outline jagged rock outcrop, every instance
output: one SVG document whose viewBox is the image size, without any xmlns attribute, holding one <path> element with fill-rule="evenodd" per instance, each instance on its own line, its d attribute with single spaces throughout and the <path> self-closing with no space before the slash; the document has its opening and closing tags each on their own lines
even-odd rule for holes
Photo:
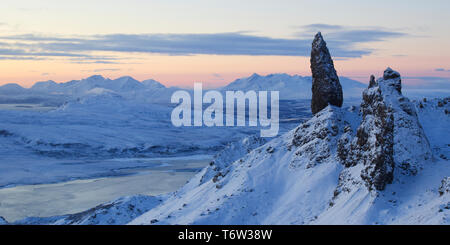
<svg viewBox="0 0 450 245">
<path fill-rule="evenodd" d="M 444 196 L 442 195 L 450 193 L 450 177 L 448 177 L 444 178 L 441 182 L 441 184 L 438 191 L 440 195 L 440 196 Z"/>
<path fill-rule="evenodd" d="M 344 155 L 346 167 L 354 166 L 359 163 L 365 165 L 360 175 L 370 190 L 374 188 L 378 190 L 383 190 L 385 186 L 393 181 L 394 173 L 394 119 L 392 109 L 387 106 L 383 98 L 381 89 L 374 80 L 372 75 L 370 82 L 369 88 L 363 92 L 363 101 L 360 109 L 363 119 L 357 131 L 356 136 L 351 143 L 350 150 L 347 156 Z"/>
<path fill-rule="evenodd" d="M 376 80 L 371 76 L 369 87 L 363 93 L 363 101 L 361 105 L 360 111 L 362 115 L 362 121 L 349 147 L 339 155 L 346 167 L 351 167 L 362 163 L 364 167 L 361 172 L 361 177 L 369 189 L 384 190 L 387 184 L 391 184 L 394 179 L 394 173 L 406 175 L 416 175 L 419 170 L 422 169 L 424 164 L 432 159 L 432 151 L 421 125 L 418 120 L 416 111 L 414 105 L 405 97 L 401 94 L 401 77 L 399 73 L 388 67 L 384 72 L 383 78 Z M 345 146 L 340 146 L 340 148 L 345 148 Z"/>
<path fill-rule="evenodd" d="M 320 32 L 316 34 L 316 36 L 312 44 L 311 59 L 310 58 L 312 75 L 312 95 L 311 108 L 313 115 L 325 108 L 328 104 L 341 107 L 343 102 L 343 96 L 342 87 L 339 81 L 331 56 L 324 40 Z"/>
<path fill-rule="evenodd" d="M 427 137 L 418 119 L 416 109 L 413 103 L 408 98 L 403 96 L 401 92 L 401 78 L 399 73 L 389 68 L 387 68 L 382 79 L 379 79 L 377 82 L 382 92 L 383 98 L 388 107 L 393 111 L 394 119 L 394 129 L 395 133 L 394 142 L 394 159 L 396 166 L 398 172 L 405 175 L 416 175 L 423 167 L 423 165 L 432 160 L 432 151 Z"/>
<path fill-rule="evenodd" d="M 294 134 L 290 148 L 295 151 L 294 157 L 293 157 L 289 166 L 292 169 L 296 169 L 303 166 L 307 169 L 312 168 L 335 157 L 336 154 L 335 147 L 340 137 L 351 127 L 349 122 L 345 119 L 346 111 L 342 109 L 330 106 L 329 106 L 319 112 L 310 120 L 301 125 L 294 130 Z"/>
</svg>

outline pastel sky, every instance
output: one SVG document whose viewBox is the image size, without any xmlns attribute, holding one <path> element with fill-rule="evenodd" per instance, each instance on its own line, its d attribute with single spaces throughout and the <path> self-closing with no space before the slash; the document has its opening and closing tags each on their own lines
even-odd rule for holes
<svg viewBox="0 0 450 245">
<path fill-rule="evenodd" d="M 346 76 L 365 82 L 371 74 L 379 75 L 388 66 L 400 71 L 408 83 L 425 83 L 428 76 L 450 80 L 450 1 L 446 0 L 346 1 L 320 0 L 310 1 L 288 0 L 229 0 L 225 1 L 203 0 L 167 0 L 163 1 L 133 0 L 80 0 L 74 1 L 42 0 L 38 1 L 2 0 L 0 11 L 0 85 L 13 82 L 29 88 L 35 81 L 52 80 L 59 82 L 83 78 L 96 74 L 111 78 L 129 75 L 139 80 L 154 78 L 166 85 L 187 87 L 196 82 L 204 82 L 210 87 L 220 86 L 240 77 L 248 76 L 255 72 L 260 74 L 279 73 L 310 75 L 309 60 L 310 45 L 316 31 L 321 31 L 335 59 L 335 64 L 339 75 Z"/>
</svg>

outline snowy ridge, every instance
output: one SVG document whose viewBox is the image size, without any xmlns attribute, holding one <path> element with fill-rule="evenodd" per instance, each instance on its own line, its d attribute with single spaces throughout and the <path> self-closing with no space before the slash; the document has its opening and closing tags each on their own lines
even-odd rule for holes
<svg viewBox="0 0 450 245">
<path fill-rule="evenodd" d="M 40 225 L 44 224 L 49 225 L 111 225 L 124 224 L 129 222 L 138 216 L 159 204 L 162 200 L 161 197 L 155 197 L 139 195 L 137 196 L 123 197 L 111 202 L 105 203 L 83 212 L 75 214 L 51 217 L 47 218 L 36 218 L 38 217 L 27 218 L 16 222 L 13 224 L 30 225 Z"/>
<path fill-rule="evenodd" d="M 435 156 L 445 160 L 450 160 L 450 142 L 446 136 L 450 135 L 450 127 L 447 126 L 450 124 L 450 96 L 445 98 L 435 98 L 430 100 L 424 99 L 421 101 L 413 101 L 418 114 L 418 118 L 422 126 L 425 133 L 430 141 L 430 145 Z"/>
<path fill-rule="evenodd" d="M 231 143 L 215 156 L 213 161 L 199 174 L 201 177 L 198 184 L 202 184 L 210 180 L 213 180 L 213 182 L 217 182 L 221 177 L 225 175 L 228 167 L 232 163 L 249 153 L 254 149 L 266 143 L 268 141 L 265 139 L 255 135 L 245 137 L 245 138 L 236 142 Z M 189 182 L 194 183 L 193 180 Z"/>
</svg>

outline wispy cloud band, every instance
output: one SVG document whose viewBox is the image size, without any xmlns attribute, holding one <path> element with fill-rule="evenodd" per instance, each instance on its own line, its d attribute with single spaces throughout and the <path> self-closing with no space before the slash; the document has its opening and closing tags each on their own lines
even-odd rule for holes
<svg viewBox="0 0 450 245">
<path fill-rule="evenodd" d="M 333 56 L 341 58 L 353 58 L 368 55 L 374 51 L 369 49 L 357 48 L 355 44 L 380 41 L 407 35 L 403 33 L 379 29 L 350 29 L 342 26 L 321 24 L 315 24 L 301 27 L 302 31 L 295 38 L 276 38 L 253 35 L 247 32 L 214 33 L 206 34 L 112 34 L 77 37 L 63 37 L 59 36 L 28 34 L 22 35 L 0 36 L 0 57 L 9 57 L 13 56 L 24 57 L 76 57 L 94 60 L 111 60 L 113 57 L 101 57 L 91 54 L 97 52 L 136 53 L 145 53 L 171 55 L 231 55 L 270 56 L 309 56 L 311 41 L 313 33 L 318 30 L 325 30 L 324 35 L 332 50 Z"/>
</svg>

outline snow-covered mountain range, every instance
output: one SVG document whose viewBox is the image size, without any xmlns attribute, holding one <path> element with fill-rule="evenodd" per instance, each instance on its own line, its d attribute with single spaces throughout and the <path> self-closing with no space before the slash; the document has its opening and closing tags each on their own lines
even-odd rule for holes
<svg viewBox="0 0 450 245">
<path fill-rule="evenodd" d="M 28 103 L 58 106 L 65 102 L 103 92 L 110 93 L 115 93 L 125 98 L 150 103 L 161 103 L 165 104 L 170 103 L 170 97 L 175 91 L 181 89 L 176 87 L 166 87 L 158 81 L 151 79 L 139 81 L 129 76 L 126 76 L 115 79 L 109 79 L 99 75 L 95 75 L 84 79 L 68 81 L 63 83 L 57 83 L 53 81 L 47 81 L 37 82 L 30 88 L 24 88 L 17 84 L 11 83 L 0 86 L 0 103 L 4 104 L 9 103 L 13 104 L 18 103 Z M 250 76 L 237 79 L 225 86 L 217 89 L 221 91 L 234 90 L 239 90 L 246 91 L 251 90 L 280 91 L 280 99 L 284 100 L 311 99 L 311 84 L 312 80 L 310 76 L 289 75 L 284 73 L 272 74 L 264 76 L 255 73 Z M 366 85 L 357 81 L 344 77 L 340 77 L 340 81 L 344 91 L 344 98 L 351 99 L 359 98 Z M 447 88 L 440 87 L 438 92 L 435 86 L 422 88 L 418 86 L 407 86 L 406 93 L 416 98 L 427 97 L 433 97 L 433 94 L 443 97 Z"/>
<path fill-rule="evenodd" d="M 39 103 L 57 105 L 86 96 L 98 95 L 102 93 L 114 93 L 128 99 L 138 100 L 143 102 L 154 103 L 169 103 L 171 94 L 178 88 L 167 88 L 159 82 L 151 79 L 140 82 L 131 77 L 127 76 L 122 77 L 112 80 L 99 75 L 95 75 L 84 79 L 71 81 L 63 83 L 58 83 L 51 81 L 36 82 L 32 87 L 28 89 L 24 88 L 17 84 L 7 84 L 0 87 L 0 103 Z"/>
<path fill-rule="evenodd" d="M 0 87 L 0 103 L 17 102 L 28 103 L 40 102 L 45 103 L 47 98 L 48 101 L 60 101 L 60 103 L 93 94 L 98 94 L 102 92 L 109 93 L 115 93 L 125 98 L 143 101 L 150 103 L 170 103 L 170 97 L 174 91 L 179 90 L 176 86 L 168 88 L 153 79 L 145 80 L 141 82 L 127 76 L 112 80 L 99 75 L 95 75 L 84 79 L 71 81 L 63 83 L 58 83 L 51 81 L 38 82 L 28 89 L 24 88 L 17 84 L 7 84 Z M 290 100 L 297 99 L 307 99 L 311 97 L 311 77 L 304 77 L 296 75 L 280 74 L 272 74 L 265 76 L 254 74 L 249 77 L 238 79 L 224 87 L 218 89 L 222 91 L 231 90 L 240 90 L 244 91 L 253 90 L 257 91 L 264 90 L 269 91 L 273 90 L 280 91 L 280 99 Z M 342 83 L 348 97 L 358 97 L 362 91 L 365 85 L 359 82 L 346 78 L 342 78 Z"/>
<path fill-rule="evenodd" d="M 263 90 L 270 91 L 268 90 L 280 91 L 280 98 L 285 99 L 311 99 L 311 85 L 312 81 L 311 77 L 305 77 L 297 75 L 279 74 L 271 74 L 266 76 L 262 76 L 255 73 L 249 77 L 238 79 L 220 89 L 224 91 L 231 90 L 231 91 L 238 90 L 246 91 L 251 90 L 259 91 Z M 342 77 L 341 82 L 343 88 L 346 92 L 346 98 L 359 98 L 366 85 L 354 80 L 348 78 Z"/>
</svg>

